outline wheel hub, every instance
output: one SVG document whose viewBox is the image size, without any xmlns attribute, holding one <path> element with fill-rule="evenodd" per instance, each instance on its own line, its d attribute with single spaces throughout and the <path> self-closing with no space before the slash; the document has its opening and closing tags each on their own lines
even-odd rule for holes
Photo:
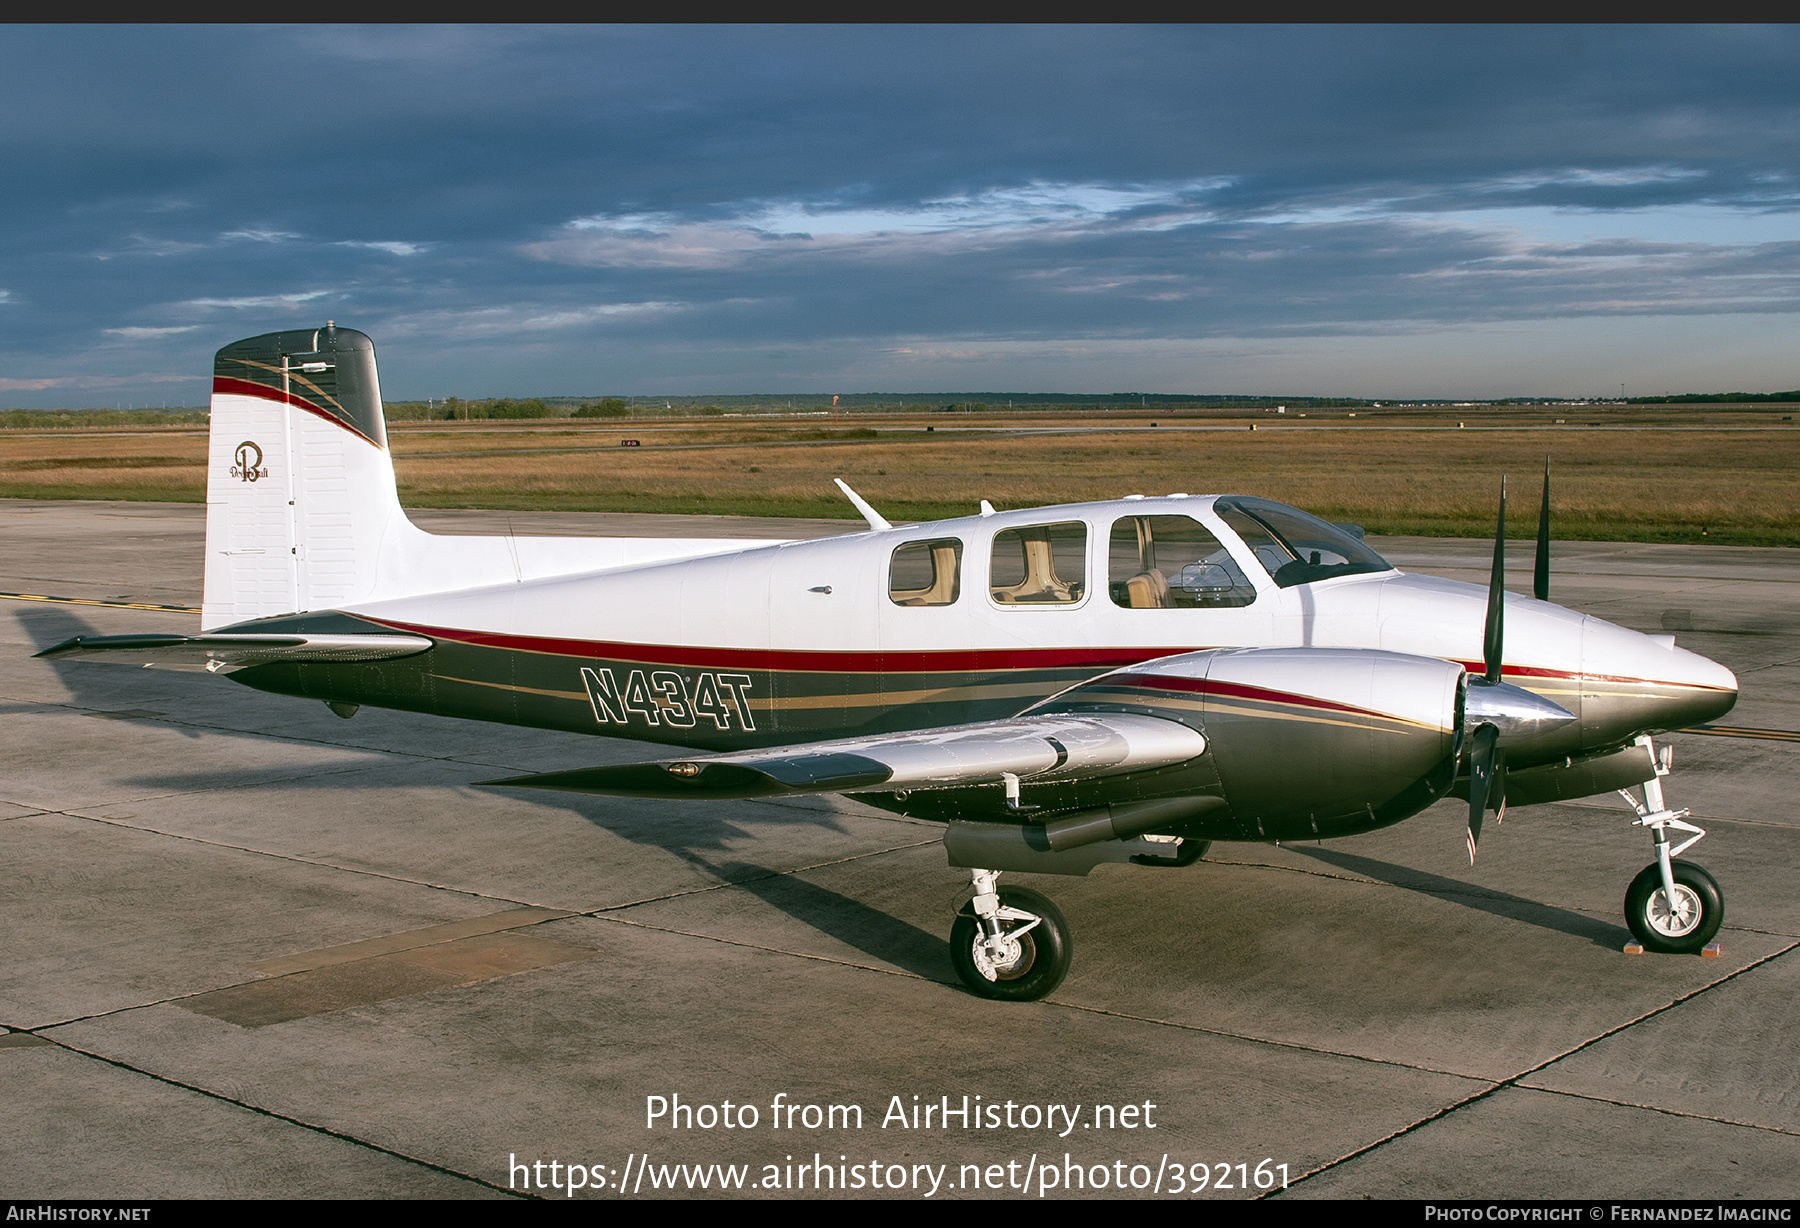
<svg viewBox="0 0 1800 1228">
<path fill-rule="evenodd" d="M 1651 895 L 1646 913 L 1646 920 L 1656 932 L 1670 938 L 1678 938 L 1689 934 L 1700 924 L 1702 909 L 1698 895 L 1686 885 L 1677 883 L 1675 887 L 1675 905 L 1670 907 L 1666 889 L 1656 891 Z"/>
<path fill-rule="evenodd" d="M 1029 971 L 1035 956 L 1035 944 L 1028 933 L 1017 935 L 1004 933 L 995 938 L 979 937 L 973 945 L 973 961 L 980 974 L 989 982 L 1014 980 Z"/>
</svg>

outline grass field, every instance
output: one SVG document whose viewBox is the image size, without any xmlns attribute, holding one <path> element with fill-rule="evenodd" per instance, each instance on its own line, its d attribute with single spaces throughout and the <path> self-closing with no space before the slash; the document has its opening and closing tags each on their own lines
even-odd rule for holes
<svg viewBox="0 0 1800 1228">
<path fill-rule="evenodd" d="M 1298 414 L 1065 413 L 857 415 L 834 422 L 816 417 L 403 424 L 390 431 L 402 499 L 408 506 L 711 513 L 846 518 L 854 515 L 830 482 L 841 476 L 893 521 L 969 514 L 983 497 L 1003 508 L 1184 491 L 1265 495 L 1381 533 L 1476 537 L 1490 533 L 1500 474 L 1511 476 L 1513 535 L 1534 533 L 1539 471 L 1547 454 L 1553 462 L 1555 532 L 1561 538 L 1800 546 L 1800 437 L 1788 407 L 1578 407 Z M 0 497 L 202 501 L 205 433 L 192 428 L 86 431 L 0 431 Z"/>
</svg>

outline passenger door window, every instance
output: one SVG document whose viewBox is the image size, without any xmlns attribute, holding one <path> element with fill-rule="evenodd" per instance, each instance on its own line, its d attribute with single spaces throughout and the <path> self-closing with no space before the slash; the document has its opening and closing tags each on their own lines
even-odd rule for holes
<svg viewBox="0 0 1800 1228">
<path fill-rule="evenodd" d="M 1078 603 L 1085 593 L 1087 525 L 1078 521 L 1003 530 L 995 535 L 991 552 L 990 590 L 993 601 L 1005 605 L 1057 605 Z"/>
<path fill-rule="evenodd" d="M 1109 546 L 1109 592 L 1115 604 L 1130 609 L 1229 608 L 1250 605 L 1257 592 L 1223 546 L 1205 526 L 1187 515 L 1125 517 L 1113 523 Z"/>
</svg>

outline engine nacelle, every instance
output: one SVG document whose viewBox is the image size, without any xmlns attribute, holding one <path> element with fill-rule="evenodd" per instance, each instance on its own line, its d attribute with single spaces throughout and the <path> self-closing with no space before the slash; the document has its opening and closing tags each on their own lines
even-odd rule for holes
<svg viewBox="0 0 1800 1228">
<path fill-rule="evenodd" d="M 1297 839 L 1348 835 L 1401 821 L 1443 796 L 1454 782 L 1467 681 L 1463 666 L 1444 660 L 1383 651 L 1318 648 L 1208 650 L 1164 658 L 1101 676 L 1039 704 L 1032 713 L 1135 712 L 1178 721 L 1202 732 L 1228 812 L 1183 827 L 1198 837 L 1229 839 Z"/>
</svg>

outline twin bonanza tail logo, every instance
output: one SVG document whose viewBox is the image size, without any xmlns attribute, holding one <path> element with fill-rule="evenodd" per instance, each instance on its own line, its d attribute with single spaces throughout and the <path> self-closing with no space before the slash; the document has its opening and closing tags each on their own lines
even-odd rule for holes
<svg viewBox="0 0 1800 1228">
<path fill-rule="evenodd" d="M 690 679 L 674 671 L 631 670 L 621 689 L 611 668 L 582 668 L 580 672 L 598 724 L 631 724 L 635 719 L 651 726 L 665 725 L 677 728 L 692 728 L 700 718 L 709 719 L 718 731 L 729 731 L 734 717 L 744 731 L 756 730 L 746 696 L 753 682 L 749 675 L 703 672 Z"/>
<path fill-rule="evenodd" d="M 255 442 L 246 440 L 237 445 L 234 455 L 236 463 L 229 471 L 231 477 L 247 482 L 254 482 L 269 475 L 269 468 L 261 466 L 264 458 L 262 449 Z"/>
</svg>

